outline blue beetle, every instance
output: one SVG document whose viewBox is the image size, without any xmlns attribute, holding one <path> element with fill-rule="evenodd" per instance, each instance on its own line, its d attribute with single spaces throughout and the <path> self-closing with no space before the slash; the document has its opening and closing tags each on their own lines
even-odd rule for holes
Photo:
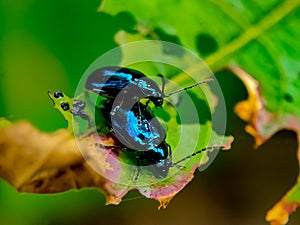
<svg viewBox="0 0 300 225">
<path fill-rule="evenodd" d="M 119 141 L 128 148 L 133 149 L 140 151 L 146 151 L 154 149 L 158 146 L 165 140 L 166 136 L 165 131 L 156 117 L 152 113 L 150 109 L 145 105 L 140 102 L 133 103 L 130 105 L 123 102 L 119 104 L 112 100 L 108 100 L 103 103 L 104 108 L 101 109 L 105 118 L 112 130 L 116 135 Z"/>
<path fill-rule="evenodd" d="M 88 76 L 85 87 L 87 91 L 91 91 L 109 99 L 113 99 L 122 91 L 126 94 L 124 97 L 128 95 L 138 101 L 143 98 L 147 98 L 154 103 L 155 107 L 162 107 L 163 103 L 163 99 L 177 93 L 182 92 L 199 85 L 207 82 L 212 81 L 212 79 L 208 79 L 194 84 L 192 85 L 168 94 L 164 94 L 165 83 L 163 78 L 162 81 L 162 86 L 161 90 L 156 83 L 141 72 L 133 69 L 122 67 L 112 66 L 108 66 L 96 70 Z M 161 77 L 163 75 L 157 75 Z"/>
<path fill-rule="evenodd" d="M 170 167 L 179 166 L 180 163 L 208 149 L 219 149 L 224 147 L 222 146 L 213 146 L 202 149 L 176 162 L 172 162 L 172 153 L 171 146 L 166 141 L 166 134 L 163 128 L 159 122 L 155 117 L 147 105 L 143 104 L 140 102 L 132 102 L 126 98 L 121 102 L 110 100 L 104 101 L 104 106 L 101 110 L 109 126 L 112 127 L 112 132 L 115 134 L 117 141 L 121 142 L 121 147 L 111 146 L 103 146 L 103 147 L 121 151 L 125 154 L 126 158 L 130 164 L 137 166 L 138 172 L 135 178 L 135 182 L 138 179 L 140 171 L 140 166 L 147 166 L 146 169 L 152 173 L 157 178 L 164 178 L 168 175 Z"/>
<path fill-rule="evenodd" d="M 108 67 L 104 67 L 96 70 L 87 78 L 86 85 L 86 90 L 95 92 L 100 95 L 109 99 L 113 99 L 122 91 L 125 93 L 131 93 L 131 95 L 137 97 L 137 101 L 142 98 L 147 98 L 154 103 L 156 107 L 161 107 L 163 103 L 163 98 L 167 96 L 163 93 L 164 85 L 161 91 L 157 84 L 152 80 L 146 77 L 142 72 L 132 69 L 114 66 L 110 66 Z"/>
<path fill-rule="evenodd" d="M 103 107 L 100 109 L 107 123 L 117 140 L 116 141 L 121 143 L 120 147 L 112 146 L 103 146 L 103 147 L 121 151 L 126 158 L 126 161 L 133 165 L 137 166 L 138 172 L 135 181 L 137 180 L 140 172 L 140 166 L 147 166 L 147 170 L 150 170 L 155 177 L 159 178 L 163 178 L 167 176 L 172 161 L 171 157 L 172 153 L 170 145 L 166 141 L 166 135 L 165 131 L 158 120 L 151 111 L 148 106 L 138 101 L 136 102 L 127 97 L 123 99 L 121 96 L 121 98 L 109 99 L 103 102 Z M 120 93 L 122 92 L 127 90 L 122 90 Z M 121 102 L 117 101 L 121 99 Z"/>
<path fill-rule="evenodd" d="M 163 178 L 167 175 L 170 167 L 179 164 L 172 162 L 172 153 L 170 145 L 165 142 L 166 134 L 160 123 L 154 116 L 151 111 L 147 106 L 150 100 L 157 107 L 162 107 L 163 99 L 172 95 L 192 88 L 211 80 L 206 80 L 185 88 L 173 92 L 167 95 L 164 92 L 165 83 L 163 78 L 162 89 L 152 80 L 148 78 L 142 72 L 132 69 L 114 66 L 109 66 L 95 70 L 87 79 L 85 87 L 87 91 L 91 91 L 107 98 L 103 103 L 102 113 L 116 137 L 125 147 L 121 147 L 122 151 L 126 153 L 127 157 L 132 159 L 133 164 L 140 166 L 151 166 L 147 168 L 150 169 L 155 177 Z M 139 100 L 143 98 L 148 98 L 149 100 L 146 105 L 142 104 Z M 111 146 L 114 150 L 117 147 Z M 200 150 L 197 154 L 204 150 Z"/>
</svg>

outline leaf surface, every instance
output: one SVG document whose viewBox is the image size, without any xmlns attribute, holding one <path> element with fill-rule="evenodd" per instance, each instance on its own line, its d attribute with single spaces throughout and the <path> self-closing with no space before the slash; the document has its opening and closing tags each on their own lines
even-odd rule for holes
<svg viewBox="0 0 300 225">
<path fill-rule="evenodd" d="M 124 10 L 132 13 L 138 21 L 137 30 L 142 34 L 147 34 L 150 39 L 162 39 L 166 37 L 160 34 L 173 35 L 175 40 L 198 53 L 211 68 L 215 72 L 225 66 L 231 66 L 235 72 L 243 81 L 249 92 L 249 99 L 237 105 L 236 111 L 239 116 L 250 124 L 245 129 L 253 135 L 257 146 L 261 144 L 281 129 L 289 129 L 296 132 L 299 140 L 300 98 L 300 86 L 299 82 L 300 66 L 300 42 L 298 42 L 300 18 L 299 0 L 289 0 L 285 1 L 275 0 L 256 2 L 243 0 L 237 1 L 225 1 L 205 0 L 200 2 L 195 0 L 185 1 L 168 0 L 163 2 L 157 0 L 150 3 L 146 1 L 131 2 L 117 1 L 103 1 L 98 10 L 114 14 Z M 288 220 L 288 214 L 300 204 L 296 194 L 298 189 L 298 183 L 283 199 L 274 209 L 268 213 L 267 220 L 275 224 L 285 224 Z M 183 74 L 179 74 L 172 79 L 177 82 L 183 82 L 187 77 Z M 188 71 L 196 70 L 200 65 L 193 65 Z M 284 207 L 290 202 L 294 207 Z M 300 160 L 300 147 L 297 154 Z"/>
<path fill-rule="evenodd" d="M 128 191 L 136 189 L 144 196 L 158 200 L 161 207 L 166 207 L 170 200 L 192 180 L 193 174 L 198 167 L 210 163 L 214 157 L 217 150 L 213 153 L 206 151 L 181 163 L 183 165 L 171 167 L 168 176 L 162 179 L 156 178 L 151 170 L 142 167 L 139 173 L 137 182 L 135 178 L 137 173 L 137 165 L 126 164 L 129 155 L 127 151 L 116 153 L 110 146 L 118 147 L 119 143 L 115 142 L 115 136 L 110 133 L 99 133 L 92 129 L 83 129 L 91 119 L 79 116 L 86 115 L 92 116 L 90 112 L 91 108 L 96 106 L 90 104 L 89 99 L 87 99 L 84 110 L 90 114 L 82 114 L 83 110 L 78 114 L 74 115 L 74 101 L 78 101 L 62 93 L 63 97 L 57 98 L 50 92 L 47 93 L 51 99 L 55 108 L 59 110 L 70 125 L 68 130 L 63 129 L 53 133 L 44 133 L 39 131 L 27 122 L 21 122 L 11 125 L 6 119 L 1 119 L 0 142 L 1 149 L 0 154 L 1 158 L 0 165 L 1 170 L 0 175 L 12 185 L 22 192 L 43 193 L 54 193 L 87 187 L 94 187 L 102 190 L 106 195 L 108 204 L 118 204 Z M 161 109 L 155 110 L 157 114 L 165 113 L 170 118 L 166 121 L 167 133 L 167 141 L 173 149 L 173 163 L 204 147 L 214 145 L 224 145 L 225 149 L 229 149 L 233 138 L 229 137 L 224 138 L 212 131 L 211 123 L 207 121 L 199 126 L 199 123 L 180 124 L 177 120 L 177 112 L 171 105 L 167 104 Z M 62 106 L 66 103 L 70 105 L 65 111 Z M 82 100 L 87 95 L 77 96 Z M 198 136 L 200 128 L 202 136 Z M 21 162 L 16 167 L 17 160 Z M 104 123 L 98 123 L 102 127 Z M 83 121 L 85 125 L 79 124 Z M 196 141 L 191 142 L 191 138 Z M 184 140 L 179 143 L 179 139 Z M 181 138 L 182 134 L 186 137 Z"/>
</svg>

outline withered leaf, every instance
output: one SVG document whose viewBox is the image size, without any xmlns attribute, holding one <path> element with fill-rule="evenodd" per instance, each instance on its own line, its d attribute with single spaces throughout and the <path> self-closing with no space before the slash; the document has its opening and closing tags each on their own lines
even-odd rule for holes
<svg viewBox="0 0 300 225">
<path fill-rule="evenodd" d="M 118 204 L 120 201 L 105 184 L 106 180 L 93 170 L 83 158 L 77 146 L 74 138 L 67 129 L 62 129 L 52 133 L 44 133 L 38 130 L 27 122 L 18 122 L 8 127 L 0 129 L 0 176 L 14 187 L 20 192 L 41 193 L 56 193 L 66 191 L 72 189 L 79 189 L 85 187 L 95 187 L 105 192 L 108 203 Z"/>
</svg>

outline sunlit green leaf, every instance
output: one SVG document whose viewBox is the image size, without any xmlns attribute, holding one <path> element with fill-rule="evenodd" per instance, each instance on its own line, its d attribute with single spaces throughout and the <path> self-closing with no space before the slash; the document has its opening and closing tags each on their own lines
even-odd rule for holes
<svg viewBox="0 0 300 225">
<path fill-rule="evenodd" d="M 195 0 L 185 1 L 178 1 L 174 0 L 162 1 L 155 0 L 150 2 L 144 1 L 133 2 L 115 1 L 103 1 L 98 10 L 114 14 L 120 11 L 129 11 L 134 15 L 139 23 L 137 29 L 143 34 L 147 34 L 147 38 L 161 38 L 160 31 L 176 37 L 177 42 L 197 52 L 214 71 L 225 66 L 234 65 L 234 70 L 244 82 L 249 92 L 249 99 L 238 105 L 236 112 L 250 124 L 245 129 L 254 136 L 258 146 L 279 130 L 284 129 L 290 129 L 297 132 L 299 141 L 300 121 L 300 86 L 299 82 L 300 66 L 300 43 L 297 38 L 299 34 L 300 12 L 299 8 L 300 0 L 289 0 L 285 1 L 273 0 L 257 2 L 243 0 L 235 1 L 225 1 L 207 0 L 199 2 Z M 293 203 L 293 210 L 287 210 L 286 218 L 280 218 L 280 210 L 275 216 L 266 218 L 271 222 L 282 224 L 287 222 L 288 216 L 299 204 L 298 196 L 292 193 L 297 193 L 298 184 L 283 200 Z M 185 74 L 179 74 L 172 79 L 181 83 L 185 78 Z M 196 69 L 200 65 L 194 65 L 189 71 Z M 247 71 L 252 77 L 245 75 Z M 240 69 L 237 69 L 236 64 Z"/>
</svg>

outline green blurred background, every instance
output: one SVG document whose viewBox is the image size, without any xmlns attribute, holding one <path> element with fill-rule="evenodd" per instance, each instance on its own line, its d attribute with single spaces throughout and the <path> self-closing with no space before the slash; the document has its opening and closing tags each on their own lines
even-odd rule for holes
<svg viewBox="0 0 300 225">
<path fill-rule="evenodd" d="M 18 193 L 4 181 L 0 180 L 0 225 L 77 225 L 116 224 L 133 225 L 170 224 L 239 225 L 267 224 L 264 219 L 266 213 L 296 181 L 298 168 L 296 158 L 297 141 L 294 132 L 284 131 L 277 134 L 257 150 L 253 150 L 253 138 L 244 132 L 244 123 L 234 114 L 232 109 L 235 103 L 247 97 L 245 87 L 235 76 L 228 72 L 218 72 L 216 76 L 222 87 L 228 109 L 228 123 L 227 134 L 234 135 L 236 139 L 230 152 L 220 152 L 214 163 L 204 172 L 196 172 L 196 177 L 170 204 L 165 210 L 157 210 L 158 202 L 139 197 L 137 192 L 131 192 L 119 206 L 105 206 L 105 196 L 94 188 L 51 195 L 43 195 Z M 114 34 L 122 28 L 130 32 L 135 22 L 130 13 L 121 13 L 115 16 L 97 12 L 100 0 L 81 2 L 67 0 L 63 1 L 22 0 L 16 1 L 1 0 L 0 7 L 0 117 L 5 117 L 13 121 L 27 120 L 43 131 L 52 131 L 68 126 L 62 116 L 54 109 L 47 95 L 47 91 L 61 90 L 71 96 L 74 92 L 78 82 L 87 67 L 100 55 L 117 46 L 114 40 Z M 300 215 L 296 214 L 292 216 L 289 224 L 300 224 Z"/>
</svg>

